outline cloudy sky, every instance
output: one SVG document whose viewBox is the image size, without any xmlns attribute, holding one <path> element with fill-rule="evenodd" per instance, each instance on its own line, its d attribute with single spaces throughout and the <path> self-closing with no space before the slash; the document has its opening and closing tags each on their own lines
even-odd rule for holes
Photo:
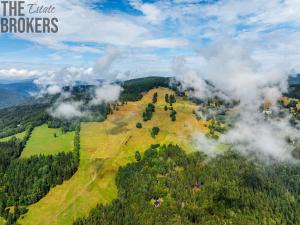
<svg viewBox="0 0 300 225">
<path fill-rule="evenodd" d="M 0 78 L 26 78 L 36 76 L 57 70 L 64 71 L 68 68 L 78 69 L 87 75 L 92 68 L 95 74 L 100 77 L 109 74 L 117 74 L 118 78 L 152 75 L 172 75 L 174 71 L 174 63 L 177 59 L 184 58 L 186 65 L 193 68 L 201 66 L 203 53 L 207 55 L 206 49 L 210 48 L 215 45 L 222 47 L 222 41 L 230 42 L 248 49 L 247 54 L 258 62 L 269 67 L 280 64 L 286 66 L 292 70 L 299 71 L 300 51 L 300 0 L 163 0 L 159 1 L 147 0 L 40 0 L 35 2 L 42 4 L 55 6 L 56 10 L 54 15 L 59 21 L 59 32 L 55 34 L 0 34 Z M 34 2 L 29 0 L 25 3 Z"/>
</svg>

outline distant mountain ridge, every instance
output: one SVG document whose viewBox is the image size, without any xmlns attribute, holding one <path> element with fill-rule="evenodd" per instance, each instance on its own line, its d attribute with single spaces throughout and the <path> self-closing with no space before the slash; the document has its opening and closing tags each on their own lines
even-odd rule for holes
<svg viewBox="0 0 300 225">
<path fill-rule="evenodd" d="M 39 91 L 38 85 L 34 84 L 33 80 L 14 81 L 8 80 L 0 80 L 0 108 L 3 108 L 33 102 L 34 98 L 30 94 Z M 124 90 L 121 97 L 124 96 L 128 97 L 131 96 L 130 100 L 138 100 L 141 96 L 140 92 L 147 91 L 152 88 L 158 86 L 169 86 L 171 78 L 169 77 L 164 77 L 154 76 L 152 77 L 147 77 L 139 78 L 128 80 L 121 82 L 116 82 L 123 86 Z M 289 94 L 292 96 L 299 97 L 300 79 L 300 73 L 295 76 L 290 76 L 288 80 L 290 87 Z M 82 88 L 84 89 L 90 86 L 82 83 L 78 82 L 78 87 L 83 86 Z M 77 88 L 74 89 L 76 92 Z M 70 87 L 66 87 L 67 89 Z"/>
<path fill-rule="evenodd" d="M 297 76 L 290 76 L 288 80 L 288 83 L 292 85 L 295 84 L 299 84 L 300 86 L 300 74 L 295 75 Z"/>
<path fill-rule="evenodd" d="M 17 93 L 30 95 L 30 93 L 37 92 L 39 90 L 37 86 L 32 82 L 25 82 L 23 83 L 18 83 L 4 84 L 0 84 L 0 88 L 1 90 L 5 90 L 15 92 Z"/>
<path fill-rule="evenodd" d="M 0 86 L 0 108 L 2 108 L 17 105 L 26 103 L 32 100 L 33 99 L 30 94 L 39 90 L 37 86 L 34 84 L 32 80 L 27 80 L 23 81 L 19 81 L 15 83 L 1 83 Z"/>
</svg>

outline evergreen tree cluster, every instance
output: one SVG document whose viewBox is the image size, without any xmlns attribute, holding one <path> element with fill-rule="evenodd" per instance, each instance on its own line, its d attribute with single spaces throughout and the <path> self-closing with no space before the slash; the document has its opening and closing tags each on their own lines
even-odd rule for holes
<svg viewBox="0 0 300 225">
<path fill-rule="evenodd" d="M 0 142 L 0 215 L 6 219 L 6 224 L 14 224 L 20 215 L 28 211 L 23 207 L 19 207 L 20 205 L 25 206 L 36 202 L 46 195 L 52 187 L 53 187 L 72 177 L 72 175 L 76 172 L 79 165 L 80 140 L 79 136 L 80 128 L 77 127 L 75 134 L 73 151 L 67 153 L 63 152 L 53 155 L 46 156 L 42 155 L 31 156 L 30 158 L 19 158 L 27 140 L 29 139 L 32 130 L 32 126 L 27 132 L 23 140 L 21 140 L 14 138 L 7 142 Z M 12 206 L 16 207 L 13 213 L 6 207 L 12 207 Z"/>
<path fill-rule="evenodd" d="M 172 95 L 166 94 L 165 97 L 165 102 L 170 104 L 172 107 L 172 104 L 176 102 L 176 100 L 175 95 L 171 94 Z"/>
<path fill-rule="evenodd" d="M 143 120 L 146 121 L 151 120 L 152 118 L 153 112 L 155 112 L 155 105 L 153 103 L 149 103 L 146 108 L 145 111 L 144 113 L 143 111 Z"/>
<path fill-rule="evenodd" d="M 169 100 L 170 104 L 172 104 L 176 102 L 176 100 L 175 95 L 171 94 L 169 98 L 171 98 Z"/>
<path fill-rule="evenodd" d="M 176 121 L 176 116 L 177 112 L 174 110 L 172 110 L 170 114 L 170 117 L 172 121 Z"/>
<path fill-rule="evenodd" d="M 79 120 L 75 120 L 69 121 L 56 118 L 49 118 L 48 123 L 48 128 L 61 128 L 62 132 L 65 133 L 73 131 L 75 131 L 78 126 L 79 126 L 80 122 Z"/>
<path fill-rule="evenodd" d="M 25 146 L 26 143 L 30 136 L 33 129 L 33 128 L 34 127 L 30 126 L 25 135 L 23 139 L 23 140 L 18 139 L 14 137 L 12 138 L 7 142 L 0 142 L 0 175 L 3 175 L 3 173 L 14 159 L 16 159 L 20 156 L 22 151 Z"/>
<path fill-rule="evenodd" d="M 142 125 L 139 121 L 137 124 L 136 122 L 136 128 L 140 129 L 141 127 L 142 129 Z"/>
<path fill-rule="evenodd" d="M 143 97 L 143 93 L 157 87 L 170 87 L 170 79 L 165 77 L 146 77 L 144 78 L 139 78 L 131 80 L 125 81 L 122 85 L 123 90 L 120 97 L 121 100 L 131 101 L 135 101 L 139 100 Z"/>
<path fill-rule="evenodd" d="M 275 165 L 266 165 L 256 160 L 250 160 L 233 151 L 229 151 L 214 158 L 208 160 L 206 156 L 199 152 L 187 154 L 177 146 L 170 145 L 150 149 L 145 152 L 143 158 L 124 167 L 120 167 L 116 179 L 116 183 L 118 190 L 118 196 L 110 205 L 99 205 L 91 211 L 88 217 L 76 220 L 74 225 L 122 225 L 126 224 L 137 225 L 151 224 L 162 225 L 181 224 L 190 225 L 199 224 L 203 225 L 220 224 L 235 224 L 252 225 L 256 224 L 269 225 L 291 225 L 300 224 L 300 164 L 295 165 L 275 163 Z"/>
<path fill-rule="evenodd" d="M 75 161 L 72 156 L 72 153 L 65 153 L 61 152 L 54 156 L 50 155 L 51 156 L 33 156 L 27 159 L 13 160 L 8 168 L 6 169 L 5 174 L 0 180 L 0 185 L 2 188 L 0 195 L 0 199 L 3 200 L 6 206 L 21 205 L 28 205 L 36 202 L 44 196 L 51 188 L 58 184 L 61 184 L 65 180 L 69 179 L 73 175 L 77 168 Z"/>
<path fill-rule="evenodd" d="M 212 120 L 211 118 L 210 123 L 208 127 L 210 131 L 210 134 L 214 135 L 216 133 L 214 132 L 224 133 L 226 130 L 227 129 L 223 126 L 222 125 L 220 121 L 213 119 Z"/>
<path fill-rule="evenodd" d="M 154 104 L 157 102 L 158 94 L 156 91 L 153 95 L 152 102 Z"/>
<path fill-rule="evenodd" d="M 151 130 L 151 135 L 154 139 L 157 134 L 158 136 L 158 134 L 160 130 L 160 128 L 158 127 L 153 127 Z"/>
<path fill-rule="evenodd" d="M 169 95 L 167 94 L 165 94 L 165 102 L 168 103 L 169 103 Z"/>
<path fill-rule="evenodd" d="M 50 104 L 36 104 L 34 105 L 25 105 L 6 108 L 0 110 L 0 138 L 10 136 L 22 132 L 26 130 L 31 126 L 38 126 L 46 122 L 49 117 L 46 111 Z"/>
<path fill-rule="evenodd" d="M 164 110 L 167 111 L 169 110 L 167 109 L 171 110 L 170 115 L 171 121 L 176 121 L 176 116 L 177 112 L 174 110 L 172 105 L 176 102 L 176 100 L 175 95 L 171 94 L 172 95 L 166 94 L 165 97 L 165 102 L 170 104 L 170 105 L 169 109 L 167 105 L 164 106 Z"/>
</svg>

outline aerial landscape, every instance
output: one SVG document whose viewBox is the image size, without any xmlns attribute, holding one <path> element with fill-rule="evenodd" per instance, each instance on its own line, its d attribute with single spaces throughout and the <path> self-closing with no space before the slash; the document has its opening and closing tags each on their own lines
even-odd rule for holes
<svg viewBox="0 0 300 225">
<path fill-rule="evenodd" d="M 0 225 L 210 225 L 300 225 L 300 219 L 300 3 L 296 0 L 159 0 L 91 0 L 41 0 L 37 2 L 29 1 L 0 1 Z"/>
</svg>

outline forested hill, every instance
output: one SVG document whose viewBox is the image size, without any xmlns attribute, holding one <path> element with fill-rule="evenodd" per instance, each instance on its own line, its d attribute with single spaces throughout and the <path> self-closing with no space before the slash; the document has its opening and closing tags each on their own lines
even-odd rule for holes
<svg viewBox="0 0 300 225">
<path fill-rule="evenodd" d="M 156 87 L 170 87 L 170 82 L 171 78 L 167 77 L 147 77 L 143 78 L 139 78 L 130 80 L 128 80 L 122 83 L 123 91 L 120 98 L 128 101 L 134 101 L 138 100 L 142 98 L 142 93 L 150 90 Z"/>
<path fill-rule="evenodd" d="M 154 77 L 149 77 L 139 78 L 123 81 L 117 81 L 116 83 L 120 85 L 123 89 L 121 93 L 120 100 L 127 101 L 136 101 L 142 98 L 142 94 L 154 88 L 159 87 L 170 87 L 170 84 L 171 78 L 167 77 L 160 77 L 152 76 Z M 65 92 L 66 91 L 71 91 L 71 93 L 76 99 L 77 100 L 83 100 L 91 98 L 91 93 L 93 93 L 94 85 L 85 85 L 81 84 L 76 86 L 70 87 L 68 86 L 64 87 Z"/>
<path fill-rule="evenodd" d="M 159 147 L 155 146 L 146 151 L 143 158 L 136 154 L 136 162 L 120 168 L 116 178 L 116 182 L 118 189 L 118 198 L 108 205 L 99 205 L 91 211 L 88 217 L 79 219 L 75 223 L 75 225 L 121 225 L 125 224 L 140 225 L 148 224 L 165 225 L 181 224 L 188 225 L 198 224 L 205 225 L 219 224 L 248 225 L 260 224 L 267 225 L 293 225 L 300 224 L 300 184 L 299 165 L 283 165 L 267 166 L 262 163 L 252 161 L 243 157 L 236 152 L 230 151 L 213 159 L 209 160 L 203 154 L 196 152 L 188 155 L 177 146 L 170 145 Z"/>
<path fill-rule="evenodd" d="M 234 146 L 220 145 L 217 150 L 224 153 L 211 159 L 195 149 L 193 135 L 200 132 L 213 142 L 232 127 L 227 117 L 238 102 L 226 102 L 213 96 L 203 100 L 201 104 L 197 104 L 170 84 L 171 78 L 157 77 L 146 77 L 118 83 L 123 87 L 119 101 L 93 106 L 88 105 L 94 93 L 95 85 L 78 85 L 74 87 L 64 87 L 72 94 L 62 101 L 83 101 L 82 110 L 87 110 L 96 117 L 86 118 L 59 119 L 51 116 L 49 110 L 59 98 L 58 94 L 45 103 L 22 105 L 0 109 L 0 162 L 0 220 L 5 220 L 6 224 L 12 224 L 17 221 L 24 225 L 41 224 L 69 224 L 83 225 L 87 224 L 120 225 L 126 224 L 137 225 L 156 224 L 160 225 L 177 224 L 191 225 L 198 224 L 289 225 L 300 224 L 300 183 L 299 164 L 288 165 L 281 163 L 266 165 L 258 160 L 250 160 L 234 151 Z M 290 106 L 297 104 L 295 99 L 279 102 L 287 112 Z M 214 116 L 204 116 L 213 109 L 219 112 Z M 299 148 L 295 147 L 295 158 L 299 159 Z M 204 146 L 199 149 L 205 151 Z"/>
</svg>

